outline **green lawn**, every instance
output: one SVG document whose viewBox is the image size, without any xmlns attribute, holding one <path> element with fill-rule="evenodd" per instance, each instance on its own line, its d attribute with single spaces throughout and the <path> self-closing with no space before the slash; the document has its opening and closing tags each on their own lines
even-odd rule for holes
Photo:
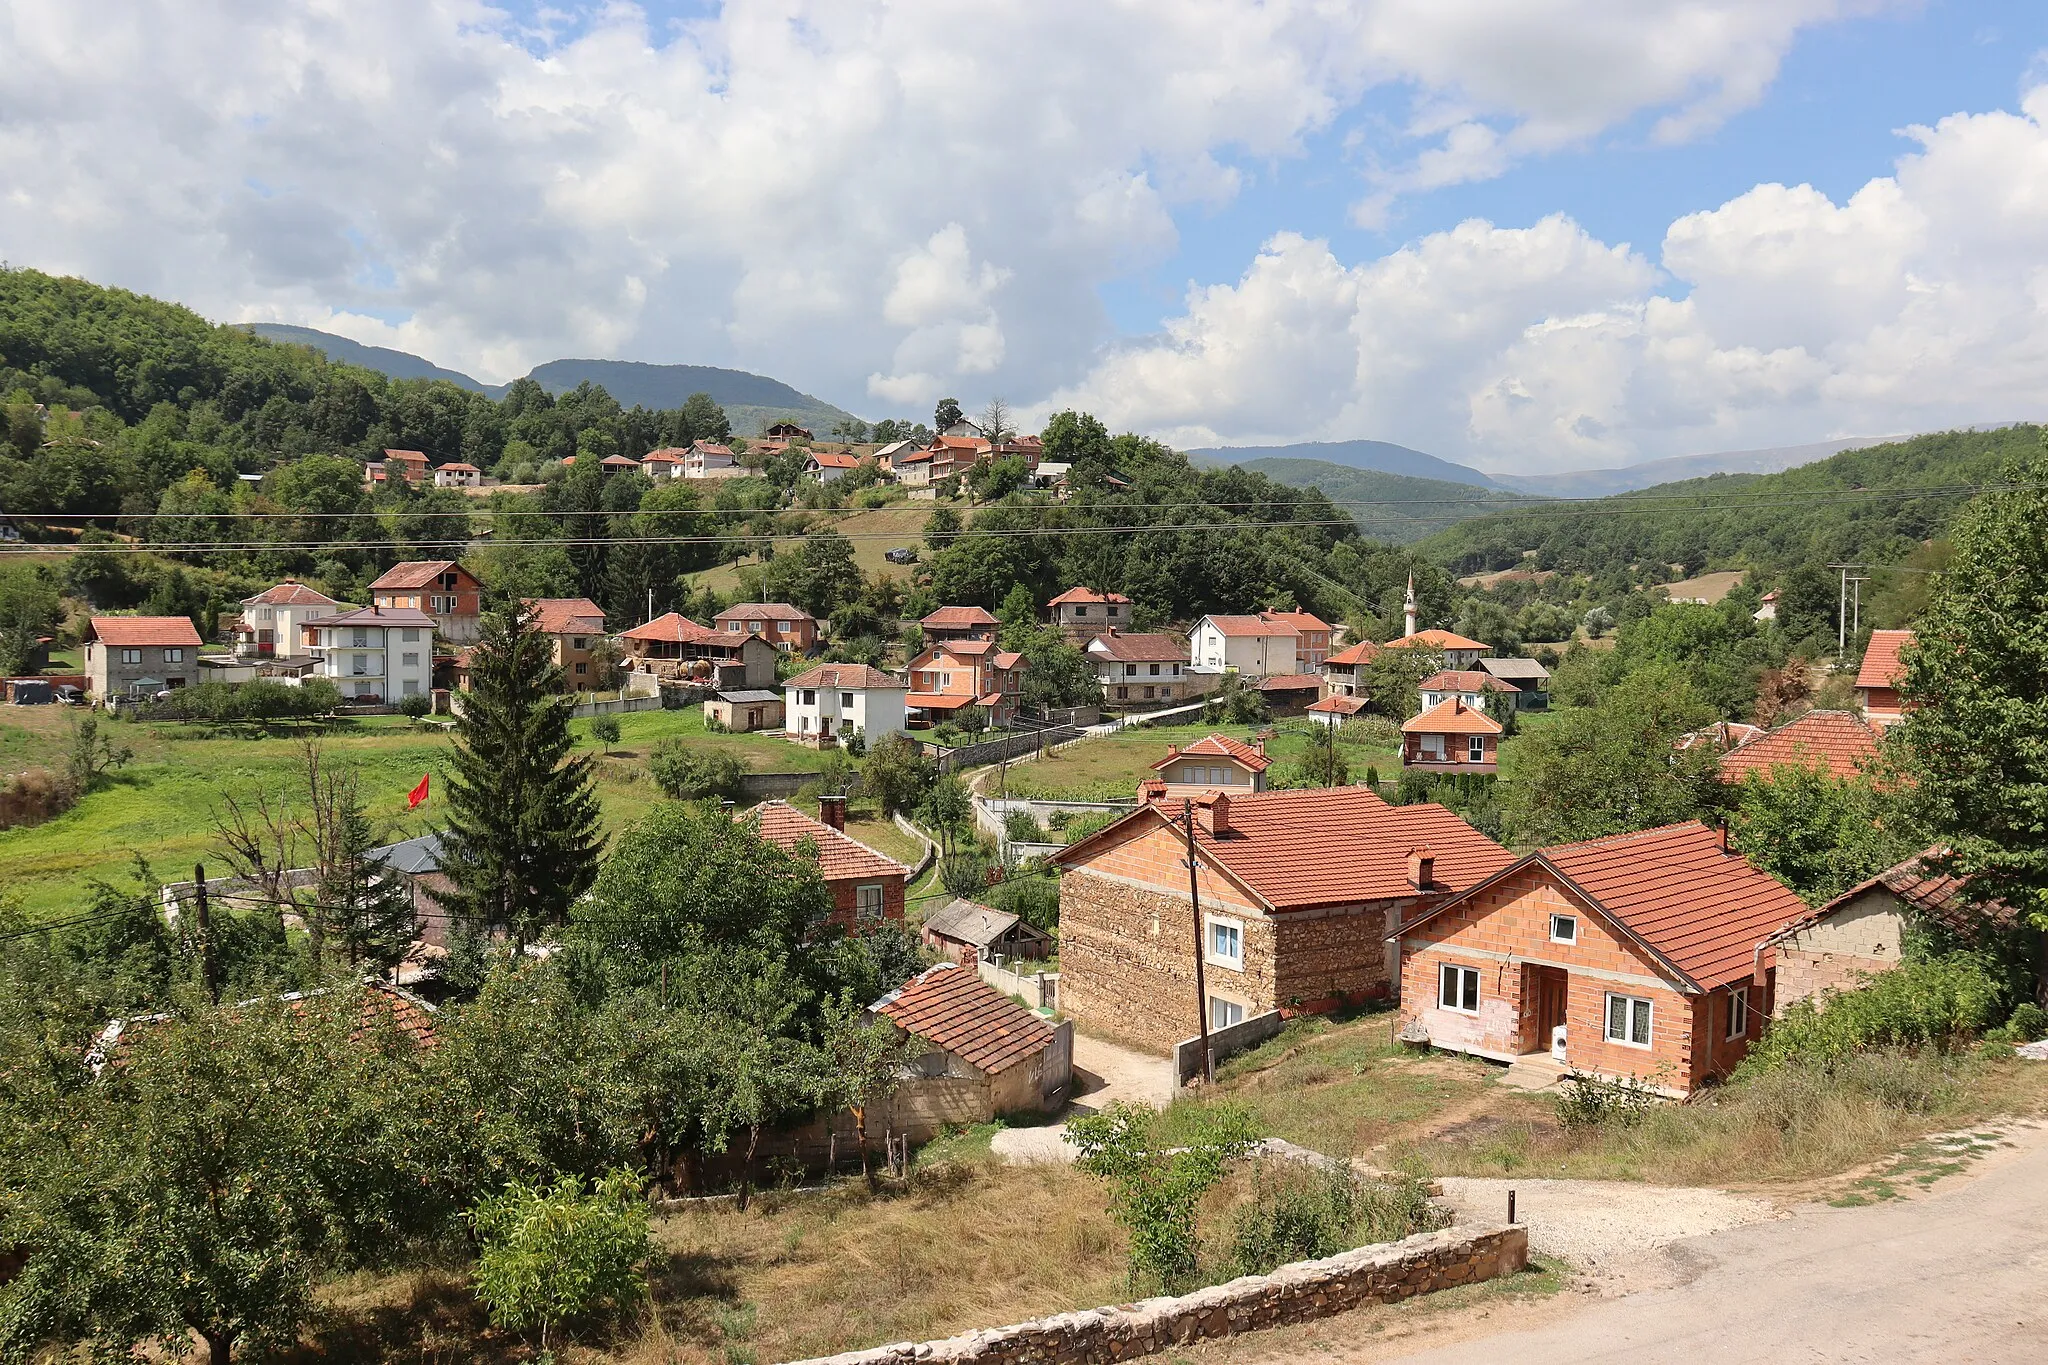
<svg viewBox="0 0 2048 1365">
<path fill-rule="evenodd" d="M 1151 765 L 1164 758 L 1169 744 L 1187 745 L 1215 732 L 1250 741 L 1264 726 L 1190 724 L 1131 728 L 1109 735 L 1085 740 L 1049 757 L 1010 766 L 1007 775 L 1007 792 L 1012 797 L 1100 801 L 1133 799 L 1138 782 L 1151 774 Z M 1354 781 L 1363 780 L 1367 766 L 1376 766 L 1383 778 L 1399 776 L 1398 753 L 1390 749 L 1347 743 L 1342 746 Z M 1279 766 L 1297 762 L 1310 741 L 1306 720 L 1282 721 L 1266 752 Z M 991 777 L 981 789 L 988 794 L 998 794 L 1004 783 Z"/>
<path fill-rule="evenodd" d="M 254 738 L 212 736 L 199 728 L 109 721 L 109 733 L 135 751 L 135 759 L 109 786 L 86 797 L 71 812 L 40 826 L 0 831 L 0 892 L 17 896 L 31 916 L 48 917 L 76 910 L 93 878 L 125 884 L 138 852 L 163 881 L 187 879 L 195 861 L 215 864 L 213 819 L 225 793 L 244 800 L 262 793 L 296 795 L 299 739 L 288 732 Z M 323 737 L 330 756 L 356 768 L 369 811 L 385 836 L 394 840 L 420 833 L 438 820 L 452 741 L 443 730 L 415 729 L 401 716 L 344 721 Z M 596 765 L 605 827 L 612 832 L 638 818 L 662 798 L 646 773 L 645 758 L 656 741 L 675 736 L 694 746 L 736 753 L 754 771 L 812 771 L 822 762 L 819 752 L 771 736 L 706 734 L 700 708 L 621 715 L 622 741 Z M 39 765 L 62 769 L 75 711 L 54 707 L 0 707 L 0 775 Z M 407 813 L 406 796 L 424 774 L 431 776 L 434 795 L 419 812 Z M 891 827 L 874 831 L 875 847 L 894 856 L 910 843 Z M 581 748 L 596 752 L 587 719 L 573 722 Z"/>
</svg>

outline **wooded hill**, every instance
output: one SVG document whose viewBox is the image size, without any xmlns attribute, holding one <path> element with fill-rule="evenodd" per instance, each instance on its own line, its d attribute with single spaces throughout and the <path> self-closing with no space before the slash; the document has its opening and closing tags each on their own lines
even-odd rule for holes
<svg viewBox="0 0 2048 1365">
<path fill-rule="evenodd" d="M 1364 536 L 1393 543 L 1408 544 L 1468 519 L 1483 516 L 1521 500 L 1520 495 L 1470 484 L 1354 468 L 1312 459 L 1268 457 L 1239 461 L 1236 467 L 1292 487 L 1317 489 L 1355 518 Z"/>
<path fill-rule="evenodd" d="M 1921 543 L 1942 533 L 1979 484 L 2000 480 L 2015 460 L 2040 451 L 2042 428 L 2025 424 L 1989 431 L 1950 431 L 1842 453 L 1775 475 L 1714 475 L 1580 503 L 1542 505 L 1467 519 L 1418 543 L 1417 550 L 1460 575 L 1521 565 L 1595 574 L 1641 565 L 1682 565 L 1685 573 L 1742 568 L 1773 572 L 1800 565 L 1832 562 L 1897 563 Z"/>
</svg>

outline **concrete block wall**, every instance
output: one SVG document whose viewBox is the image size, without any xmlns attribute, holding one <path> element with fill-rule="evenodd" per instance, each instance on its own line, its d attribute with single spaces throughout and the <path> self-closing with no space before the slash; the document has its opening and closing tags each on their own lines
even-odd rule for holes
<svg viewBox="0 0 2048 1365">
<path fill-rule="evenodd" d="M 897 1343 L 798 1363 L 815 1365 L 1100 1365 L 1265 1328 L 1323 1319 L 1369 1303 L 1390 1303 L 1460 1285 L 1477 1283 L 1520 1271 L 1527 1263 L 1527 1232 L 1521 1225 L 1480 1228 L 1454 1228 L 1286 1266 L 1269 1275 L 1245 1277 L 1179 1297 L 1154 1298 L 1127 1305 L 1091 1309 L 924 1343 Z"/>
</svg>

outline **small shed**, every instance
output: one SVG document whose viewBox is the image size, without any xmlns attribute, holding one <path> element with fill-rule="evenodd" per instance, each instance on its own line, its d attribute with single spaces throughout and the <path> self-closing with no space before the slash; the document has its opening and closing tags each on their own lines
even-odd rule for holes
<svg viewBox="0 0 2048 1365">
<path fill-rule="evenodd" d="M 926 920 L 921 935 L 923 943 L 965 966 L 1000 956 L 1038 960 L 1051 956 L 1053 937 L 1013 914 L 957 897 Z"/>
<path fill-rule="evenodd" d="M 703 712 L 708 723 L 714 721 L 729 731 L 739 733 L 783 728 L 785 716 L 785 705 L 783 695 L 772 690 L 742 690 L 720 691 L 703 703 Z"/>
<path fill-rule="evenodd" d="M 951 1125 L 984 1122 L 1006 1113 L 1057 1111 L 1070 1096 L 1072 1077 L 1072 1022 L 1053 1025 L 983 982 L 973 968 L 943 962 L 924 971 L 870 1007 L 871 1015 L 887 1019 L 930 1049 L 914 1061 L 891 1099 L 892 1125 L 922 1141 Z"/>
</svg>

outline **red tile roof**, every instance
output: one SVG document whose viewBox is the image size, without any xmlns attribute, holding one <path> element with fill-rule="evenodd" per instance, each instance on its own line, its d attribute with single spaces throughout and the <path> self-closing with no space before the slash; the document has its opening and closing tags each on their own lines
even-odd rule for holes
<svg viewBox="0 0 2048 1365">
<path fill-rule="evenodd" d="M 438 467 L 437 472 L 444 471 L 475 473 L 481 473 L 477 466 L 464 462 L 451 462 Z"/>
<path fill-rule="evenodd" d="M 992 658 L 993 665 L 1000 670 L 1012 670 L 1028 667 L 1028 662 L 1020 652 L 1008 651 L 998 651 Z"/>
<path fill-rule="evenodd" d="M 1721 833 L 1696 821 L 1541 850 L 1530 857 L 1547 864 L 1694 984 L 1706 990 L 1752 975 L 1757 945 L 1808 912 L 1804 904 L 1788 887 L 1722 847 Z"/>
<path fill-rule="evenodd" d="M 1185 756 L 1229 758 L 1243 765 L 1254 773 L 1266 771 L 1271 761 L 1262 753 L 1262 748 L 1222 734 L 1212 734 L 1184 747 L 1171 745 L 1166 756 L 1151 766 L 1156 772 Z"/>
<path fill-rule="evenodd" d="M 1906 673 L 1900 657 L 1900 650 L 1915 640 L 1915 632 L 1908 630 L 1874 630 L 1865 651 L 1856 681 L 1856 687 L 1866 689 L 1896 689 Z"/>
<path fill-rule="evenodd" d="M 919 624 L 926 628 L 955 629 L 999 625 L 998 618 L 988 611 L 977 606 L 942 606 L 920 620 Z"/>
<path fill-rule="evenodd" d="M 1368 662 L 1380 653 L 1382 647 L 1370 641 L 1360 641 L 1327 656 L 1324 664 L 1346 667 L 1353 667 Z"/>
<path fill-rule="evenodd" d="M 1482 712 L 1466 706 L 1460 697 L 1452 697 L 1402 724 L 1403 733 L 1432 734 L 1499 735 L 1505 727 Z"/>
<path fill-rule="evenodd" d="M 1484 671 L 1467 671 L 1445 670 L 1432 675 L 1417 685 L 1420 691 L 1494 692 L 1511 693 L 1518 689 Z"/>
<path fill-rule="evenodd" d="M 453 571 L 474 585 L 475 579 L 455 561 L 408 561 L 393 566 L 370 585 L 371 591 L 421 589 L 433 586 L 442 574 Z"/>
<path fill-rule="evenodd" d="M 546 634 L 595 633 L 603 631 L 605 612 L 587 597 L 566 599 L 524 599 L 524 604 L 535 613 L 537 629 Z"/>
<path fill-rule="evenodd" d="M 701 455 L 712 455 L 728 457 L 732 457 L 733 453 L 729 446 L 719 443 L 699 441 L 694 443 L 692 449 Z"/>
<path fill-rule="evenodd" d="M 803 840 L 809 839 L 817 848 L 820 867 L 828 881 L 907 876 L 910 869 L 841 832 L 794 809 L 782 800 L 768 801 L 735 818 L 757 817 L 760 836 L 793 854 Z"/>
<path fill-rule="evenodd" d="M 1071 604 L 1130 604 L 1132 599 L 1116 592 L 1103 592 L 1084 586 L 1078 586 L 1067 590 L 1049 600 L 1048 607 Z"/>
<path fill-rule="evenodd" d="M 1260 614 L 1264 617 L 1291 625 L 1299 632 L 1305 634 L 1315 631 L 1327 632 L 1331 629 L 1330 625 L 1311 613 L 1300 611 L 1291 611 L 1269 610 Z"/>
<path fill-rule="evenodd" d="M 847 452 L 820 451 L 814 450 L 810 456 L 811 462 L 822 467 L 848 469 L 856 468 L 860 462 L 859 457 Z"/>
<path fill-rule="evenodd" d="M 1088 653 L 1117 662 L 1145 663 L 1150 662 L 1186 662 L 1189 657 L 1188 647 L 1175 636 L 1161 633 L 1127 635 L 1109 632 L 1096 637 L 1087 648 Z"/>
<path fill-rule="evenodd" d="M 1196 823 L 1197 852 L 1276 911 L 1411 897 L 1419 894 L 1409 877 L 1408 854 L 1425 843 L 1434 855 L 1433 886 L 1460 892 L 1514 862 L 1513 855 L 1438 804 L 1392 806 L 1364 786 L 1237 794 L 1227 797 L 1227 833 L 1219 838 Z M 1150 805 L 1053 856 L 1062 867 L 1084 866 L 1093 853 L 1147 828 L 1150 820 L 1173 822 L 1175 810 Z"/>
<path fill-rule="evenodd" d="M 1320 691 L 1322 684 L 1320 674 L 1288 674 L 1284 675 L 1268 675 L 1257 682 L 1258 691 L 1269 692 Z"/>
<path fill-rule="evenodd" d="M 287 579 L 267 590 L 250 598 L 241 600 L 243 606 L 269 605 L 276 606 L 280 605 L 295 606 L 339 605 L 337 601 L 297 581 Z"/>
<path fill-rule="evenodd" d="M 1365 699 L 1352 695 L 1334 694 L 1316 702 L 1306 708 L 1309 712 L 1351 716 L 1358 714 L 1364 710 L 1368 704 Z"/>
<path fill-rule="evenodd" d="M 1299 632 L 1288 622 L 1256 615 L 1212 615 L 1205 618 L 1221 634 L 1227 637 L 1288 637 L 1299 638 Z"/>
<path fill-rule="evenodd" d="M 720 622 L 732 620 L 773 620 L 806 621 L 815 619 L 799 608 L 785 603 L 756 603 L 752 604 L 738 604 L 728 607 L 716 614 L 713 619 Z"/>
<path fill-rule="evenodd" d="M 1930 871 L 1927 862 L 1949 851 L 1938 844 L 1841 893 L 1811 914 L 1790 925 L 1776 936 L 1780 939 L 1825 920 L 1841 908 L 1880 886 L 1891 892 L 1917 912 L 1972 940 L 1987 921 L 2008 927 L 2018 919 L 2016 910 L 2000 901 L 1973 902 L 1966 896 L 1967 878 Z"/>
<path fill-rule="evenodd" d="M 605 457 L 599 461 L 601 467 L 624 468 L 639 468 L 639 461 L 620 455 L 613 455 Z"/>
<path fill-rule="evenodd" d="M 1490 647 L 1485 644 L 1441 629 L 1430 628 L 1386 642 L 1383 648 L 1399 648 L 1422 647 L 1444 650 L 1484 650 Z"/>
<path fill-rule="evenodd" d="M 387 448 L 383 450 L 384 459 L 423 464 L 428 463 L 428 458 L 422 451 Z"/>
<path fill-rule="evenodd" d="M 675 612 L 669 612 L 643 625 L 621 632 L 621 638 L 663 643 L 710 644 L 722 644 L 727 642 L 721 632 L 695 622 Z"/>
<path fill-rule="evenodd" d="M 202 641 L 191 619 L 183 616 L 94 616 L 90 623 L 90 637 L 112 647 L 163 646 L 200 646 Z"/>
<path fill-rule="evenodd" d="M 935 451 L 940 449 L 965 450 L 978 452 L 992 448 L 986 440 L 974 437 L 960 437 L 941 435 L 933 438 L 932 444 L 927 448 Z"/>
<path fill-rule="evenodd" d="M 915 1036 L 962 1058 L 985 1074 L 994 1075 L 1045 1050 L 1052 1044 L 1055 1029 L 1043 1019 L 980 980 L 977 973 L 950 961 L 930 968 L 870 1007 Z"/>
<path fill-rule="evenodd" d="M 1849 712 L 1813 709 L 1795 720 L 1728 750 L 1720 759 L 1719 768 L 1723 781 L 1737 782 L 1753 771 L 1766 777 L 1779 766 L 1820 767 L 1836 778 L 1851 778 L 1878 756 L 1879 736 L 1875 728 Z"/>
<path fill-rule="evenodd" d="M 908 683 L 871 666 L 855 664 L 833 663 L 818 666 L 790 678 L 783 683 L 784 689 L 797 688 L 895 689 L 908 691 Z"/>
<path fill-rule="evenodd" d="M 683 457 L 687 452 L 685 448 L 665 447 L 648 452 L 642 459 L 642 464 L 675 464 L 683 462 Z"/>
</svg>

